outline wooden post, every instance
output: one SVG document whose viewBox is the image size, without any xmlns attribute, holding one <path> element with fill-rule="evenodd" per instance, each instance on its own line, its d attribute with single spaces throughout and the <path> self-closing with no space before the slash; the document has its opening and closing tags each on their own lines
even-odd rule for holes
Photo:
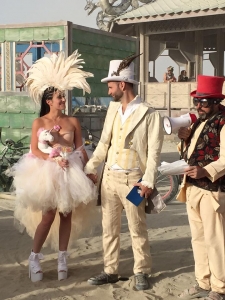
<svg viewBox="0 0 225 300">
<path fill-rule="evenodd" d="M 147 92 L 146 86 L 149 80 L 149 38 L 150 37 L 145 35 L 145 24 L 141 24 L 140 27 L 140 53 L 142 53 L 142 55 L 140 57 L 140 77 L 141 93 L 140 95 L 142 99 L 145 99 L 146 95 L 146 90 Z"/>
<path fill-rule="evenodd" d="M 223 29 L 217 29 L 217 53 L 216 70 L 216 76 L 224 76 L 224 34 Z"/>
<path fill-rule="evenodd" d="M 67 57 L 72 54 L 72 26 L 73 26 L 72 22 L 67 22 L 67 26 L 65 26 L 66 35 L 65 36 L 65 52 Z M 67 101 L 66 106 L 66 110 L 65 112 L 67 115 L 71 115 L 72 113 L 72 91 L 67 91 L 66 100 Z"/>
<path fill-rule="evenodd" d="M 202 31 L 196 31 L 195 34 L 196 52 L 196 72 L 195 76 L 197 81 L 197 75 L 202 74 L 203 70 L 203 35 Z"/>
<path fill-rule="evenodd" d="M 167 84 L 167 114 L 170 118 L 171 116 L 171 82 L 168 81 Z"/>
</svg>

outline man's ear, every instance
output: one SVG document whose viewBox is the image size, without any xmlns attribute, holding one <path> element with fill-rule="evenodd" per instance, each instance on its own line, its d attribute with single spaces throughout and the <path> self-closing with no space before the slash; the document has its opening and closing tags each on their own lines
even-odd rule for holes
<svg viewBox="0 0 225 300">
<path fill-rule="evenodd" d="M 126 83 L 122 81 L 121 81 L 119 85 L 122 91 L 124 91 Z"/>
</svg>

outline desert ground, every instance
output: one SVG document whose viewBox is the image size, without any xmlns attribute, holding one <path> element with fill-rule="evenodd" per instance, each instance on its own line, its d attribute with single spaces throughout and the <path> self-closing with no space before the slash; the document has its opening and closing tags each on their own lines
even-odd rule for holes
<svg viewBox="0 0 225 300">
<path fill-rule="evenodd" d="M 125 299 L 136 300 L 163 300 L 174 300 L 181 291 L 194 283 L 194 265 L 189 228 L 185 205 L 174 199 L 160 214 L 147 216 L 148 231 L 153 263 L 152 273 L 149 279 L 151 287 L 145 291 L 136 291 L 134 287 L 133 268 L 133 256 L 127 222 L 124 214 L 122 218 L 120 268 L 119 273 L 124 279 L 115 284 L 109 284 L 101 286 L 92 286 L 87 283 L 88 278 L 99 273 L 103 270 L 101 231 L 101 226 L 98 226 L 92 235 L 78 240 L 75 245 L 70 251 L 70 255 L 68 259 L 69 275 L 68 279 L 64 281 L 57 281 L 57 253 L 48 248 L 42 249 L 45 258 L 42 264 L 44 275 L 43 281 L 35 283 L 31 282 L 28 277 L 28 261 L 32 240 L 26 233 L 21 234 L 14 227 L 13 211 L 14 201 L 0 198 L 0 300 L 76 300 L 121 300 Z M 163 147 L 162 160 L 173 161 L 179 159 L 176 149 L 176 143 L 172 141 L 165 141 Z"/>
</svg>

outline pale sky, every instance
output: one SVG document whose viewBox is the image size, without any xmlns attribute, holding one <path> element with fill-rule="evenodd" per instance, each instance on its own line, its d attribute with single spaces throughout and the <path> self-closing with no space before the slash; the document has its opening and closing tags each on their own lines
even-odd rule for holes
<svg viewBox="0 0 225 300">
<path fill-rule="evenodd" d="M 87 11 L 83 10 L 86 4 L 86 0 L 0 0 L 0 6 L 1 10 L 0 17 L 0 25 L 7 24 L 33 23 L 40 22 L 53 22 L 62 20 L 66 21 L 70 21 L 75 24 L 93 28 L 97 28 L 96 21 L 96 17 L 100 9 L 96 9 L 90 16 L 87 15 Z M 173 65 L 174 67 L 175 75 L 177 78 L 179 74 L 178 65 L 171 60 L 166 59 L 161 61 L 159 59 L 156 65 L 156 78 L 160 81 L 162 81 L 163 75 L 168 65 Z M 213 70 L 212 66 L 210 62 L 204 61 L 204 74 L 213 75 Z M 98 2 L 98 0 L 93 0 L 94 4 Z"/>
<path fill-rule="evenodd" d="M 70 21 L 75 24 L 95 28 L 97 28 L 96 21 L 96 17 L 98 10 L 94 11 L 90 16 L 87 16 L 87 11 L 83 10 L 86 4 L 86 0 L 0 0 L 0 6 L 1 10 L 0 17 L 0 25 L 7 24 L 14 24 L 40 22 L 48 22 L 64 20 L 65 21 Z M 97 0 L 92 1 L 97 3 Z"/>
</svg>

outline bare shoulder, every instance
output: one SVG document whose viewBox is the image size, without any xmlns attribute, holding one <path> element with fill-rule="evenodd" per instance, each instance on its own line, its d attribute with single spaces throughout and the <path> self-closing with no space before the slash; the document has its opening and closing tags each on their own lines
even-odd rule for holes
<svg viewBox="0 0 225 300">
<path fill-rule="evenodd" d="M 67 116 L 68 120 L 68 121 L 74 128 L 75 129 L 80 129 L 81 125 L 80 126 L 80 122 L 78 118 L 74 117 Z"/>
<path fill-rule="evenodd" d="M 75 125 L 77 124 L 81 124 L 80 123 L 79 119 L 75 117 L 67 116 L 69 122 Z"/>
<path fill-rule="evenodd" d="M 33 123 L 33 127 L 38 127 L 39 125 L 39 127 L 43 126 L 44 122 L 43 117 L 39 117 L 39 118 L 34 119 Z"/>
</svg>

